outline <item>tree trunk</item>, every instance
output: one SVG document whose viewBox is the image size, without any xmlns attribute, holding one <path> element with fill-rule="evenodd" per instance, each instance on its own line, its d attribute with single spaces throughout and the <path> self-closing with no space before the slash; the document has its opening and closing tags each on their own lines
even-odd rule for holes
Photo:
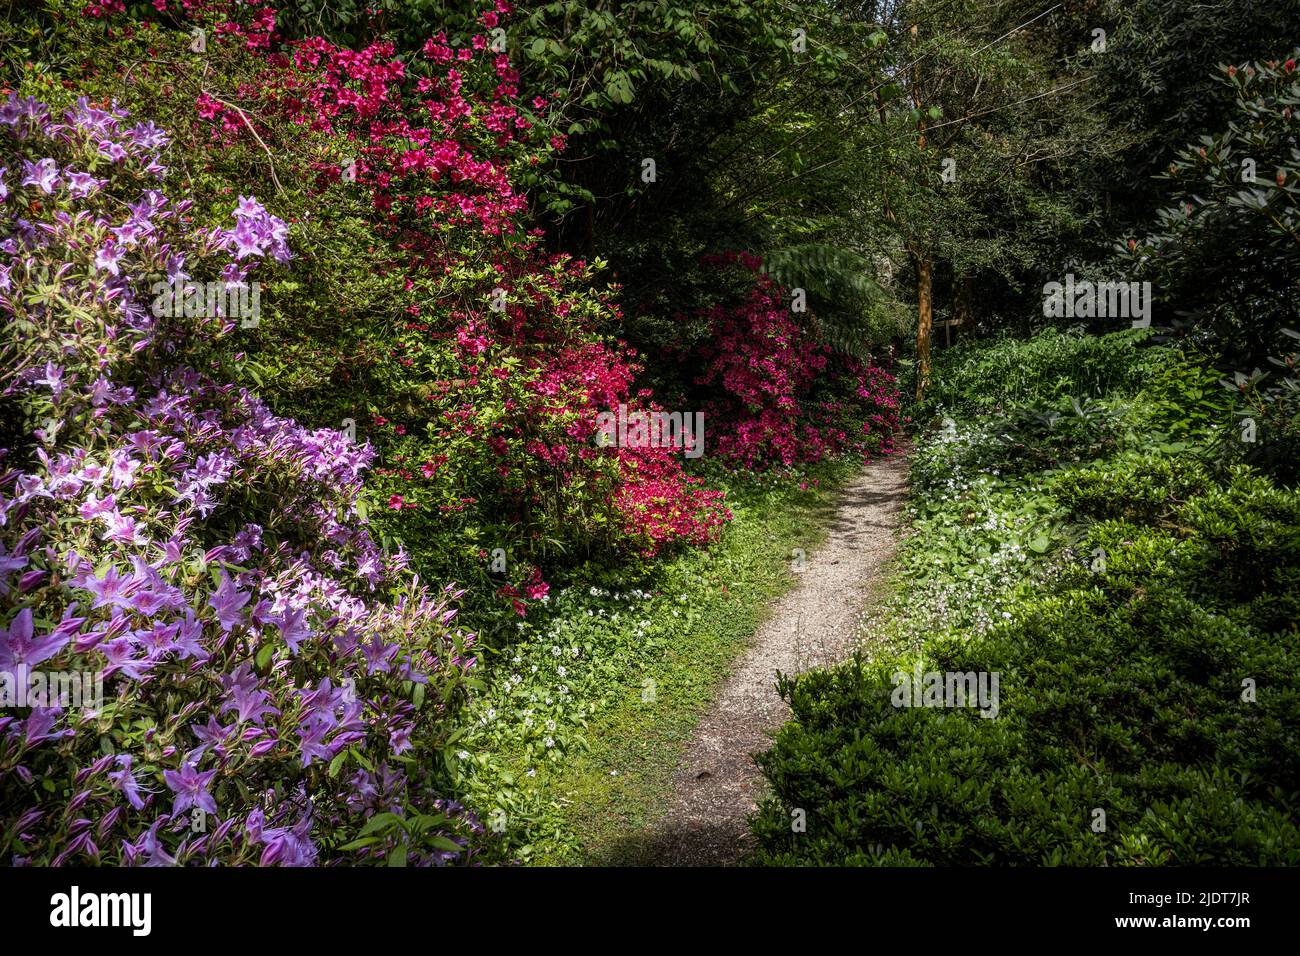
<svg viewBox="0 0 1300 956">
<path fill-rule="evenodd" d="M 918 320 L 916 345 L 917 363 L 917 378 L 916 401 L 921 402 L 930 379 L 931 363 L 930 359 L 932 327 L 932 261 L 928 255 L 914 254 L 917 276 Z"/>
</svg>

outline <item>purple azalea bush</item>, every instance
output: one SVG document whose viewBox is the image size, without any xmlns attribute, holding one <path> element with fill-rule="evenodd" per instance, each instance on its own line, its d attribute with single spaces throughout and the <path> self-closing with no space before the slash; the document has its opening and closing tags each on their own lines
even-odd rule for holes
<svg viewBox="0 0 1300 956">
<path fill-rule="evenodd" d="M 453 628 L 455 589 L 432 593 L 407 571 L 404 553 L 385 554 L 368 531 L 360 492 L 373 452 L 331 429 L 310 430 L 274 413 L 251 392 L 222 380 L 237 322 L 230 316 L 151 308 L 151 286 L 213 280 L 232 288 L 289 263 L 288 227 L 253 198 L 241 197 L 227 224 L 206 230 L 191 224 L 190 201 L 173 201 L 162 190 L 167 134 L 150 123 L 129 124 L 125 113 L 79 101 L 59 116 L 35 99 L 12 97 L 0 109 L 0 413 L 11 419 L 0 455 L 0 673 L 20 695 L 34 673 L 95 674 L 103 689 L 96 701 L 20 697 L 18 706 L 0 709 L 0 855 L 14 864 L 322 864 L 379 860 L 437 864 L 463 859 L 479 823 L 430 791 L 424 768 L 438 760 L 472 660 L 473 637 Z"/>
</svg>

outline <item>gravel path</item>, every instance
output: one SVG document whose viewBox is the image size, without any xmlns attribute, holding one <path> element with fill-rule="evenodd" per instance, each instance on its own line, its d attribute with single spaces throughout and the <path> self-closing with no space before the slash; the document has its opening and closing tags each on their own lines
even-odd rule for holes
<svg viewBox="0 0 1300 956">
<path fill-rule="evenodd" d="M 747 818 L 754 810 L 764 781 L 751 755 L 769 748 L 772 735 L 786 719 L 789 710 L 775 690 L 775 672 L 794 673 L 837 662 L 851 655 L 861 617 L 881 568 L 896 550 L 899 516 L 906 492 L 907 464 L 905 453 L 871 463 L 843 490 L 822 547 L 808 551 L 797 585 L 774 603 L 769 619 L 757 631 L 689 742 L 676 771 L 669 807 L 647 835 L 649 861 L 662 865 L 735 865 L 751 847 Z"/>
</svg>

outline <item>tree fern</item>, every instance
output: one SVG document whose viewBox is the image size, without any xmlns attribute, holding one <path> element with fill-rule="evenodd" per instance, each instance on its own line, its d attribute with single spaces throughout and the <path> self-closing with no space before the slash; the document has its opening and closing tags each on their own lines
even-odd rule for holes
<svg viewBox="0 0 1300 956">
<path fill-rule="evenodd" d="M 825 243 L 802 243 L 771 251 L 764 259 L 763 270 L 787 288 L 803 288 L 807 293 L 810 309 L 815 316 L 814 330 L 820 339 L 835 350 L 866 358 L 872 345 L 893 331 L 881 327 L 891 324 L 885 317 L 890 313 L 890 296 L 873 277 L 875 270 L 871 262 L 856 252 Z"/>
</svg>

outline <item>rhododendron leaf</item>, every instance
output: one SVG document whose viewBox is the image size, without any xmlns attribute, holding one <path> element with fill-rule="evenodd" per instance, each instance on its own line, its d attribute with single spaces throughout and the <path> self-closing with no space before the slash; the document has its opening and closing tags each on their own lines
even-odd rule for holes
<svg viewBox="0 0 1300 956">
<path fill-rule="evenodd" d="M 460 852 L 463 848 L 453 841 L 448 838 L 435 834 L 423 837 L 423 842 L 433 847 L 442 850 L 452 852 Z"/>
<path fill-rule="evenodd" d="M 386 832 L 395 828 L 406 828 L 403 820 L 392 812 L 383 812 L 370 817 L 358 832 L 358 838 L 382 831 Z"/>
<path fill-rule="evenodd" d="M 353 760 L 366 770 L 370 772 L 374 772 L 374 765 L 364 754 L 355 748 L 349 748 L 349 752 Z"/>
<path fill-rule="evenodd" d="M 430 829 L 450 823 L 450 819 L 444 814 L 422 814 L 412 817 L 408 822 L 408 831 L 414 834 L 420 834 Z"/>
<path fill-rule="evenodd" d="M 372 845 L 380 842 L 380 838 L 371 836 L 356 839 L 345 844 L 339 848 L 342 851 L 350 851 Z"/>
<path fill-rule="evenodd" d="M 332 778 L 337 778 L 340 771 L 347 758 L 348 751 L 344 750 L 335 756 L 330 762 L 328 770 L 328 775 Z"/>
</svg>

